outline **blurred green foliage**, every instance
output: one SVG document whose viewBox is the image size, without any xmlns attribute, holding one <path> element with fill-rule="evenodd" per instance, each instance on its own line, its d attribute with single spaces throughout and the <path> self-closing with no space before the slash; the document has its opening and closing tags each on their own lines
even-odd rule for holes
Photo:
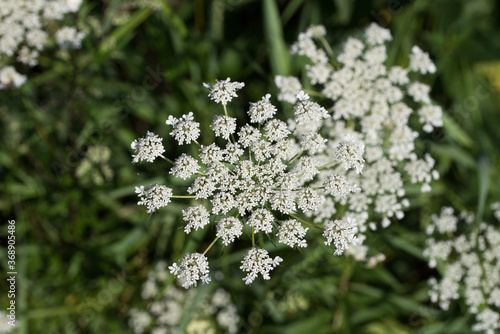
<svg viewBox="0 0 500 334">
<path fill-rule="evenodd" d="M 275 74 L 300 74 L 301 60 L 288 54 L 288 47 L 309 24 L 325 24 L 332 46 L 374 21 L 392 30 L 395 45 L 390 51 L 390 62 L 405 65 L 405 56 L 414 44 L 429 52 L 439 69 L 429 82 L 433 88 L 432 97 L 445 108 L 444 129 L 424 138 L 421 150 L 429 150 L 436 157 L 442 178 L 431 195 L 422 195 L 407 215 L 404 226 L 391 226 L 377 241 L 386 251 L 388 260 L 375 268 L 367 268 L 347 258 L 335 257 L 318 243 L 299 253 L 269 246 L 273 253 L 280 253 L 287 263 L 276 270 L 271 281 L 259 281 L 247 288 L 237 267 L 244 249 L 216 250 L 211 269 L 225 274 L 220 284 L 232 293 L 243 321 L 242 333 L 377 333 L 468 333 L 467 320 L 458 306 L 445 313 L 437 311 L 427 300 L 426 280 L 431 273 L 420 253 L 426 236 L 421 232 L 430 214 L 446 204 L 476 212 L 479 218 L 488 216 L 488 203 L 500 198 L 500 130 L 499 86 L 500 68 L 500 19 L 498 2 L 492 0 L 348 1 L 199 0 L 189 1 L 149 1 L 156 6 L 135 6 L 127 0 L 86 1 L 74 21 L 88 30 L 82 50 L 68 52 L 46 49 L 21 90 L 0 91 L 1 139 L 0 163 L 2 227 L 9 218 L 17 221 L 18 310 L 19 333 L 128 333 L 127 311 L 140 302 L 140 285 L 157 259 L 176 260 L 187 251 L 199 250 L 213 231 L 198 231 L 186 237 L 178 223 L 180 211 L 189 202 L 179 200 L 149 217 L 137 204 L 133 186 L 165 181 L 181 190 L 188 185 L 170 177 L 161 163 L 131 165 L 130 143 L 150 130 L 162 136 L 170 158 L 186 150 L 175 146 L 164 123 L 169 114 L 178 116 L 191 110 L 202 123 L 202 143 L 210 143 L 208 125 L 213 115 L 220 112 L 214 103 L 210 103 L 202 83 L 230 77 L 247 85 L 230 109 L 242 121 L 248 104 L 268 92 L 276 96 L 273 78 Z M 76 171 L 90 146 L 103 145 L 112 150 L 108 164 L 114 172 L 113 179 L 98 185 L 78 179 Z M 1 249 L 2 274 L 6 273 L 6 249 Z M 6 228 L 2 228 L 2 247 L 5 243 Z M 7 295 L 0 295 L 0 304 L 5 305 Z"/>
</svg>

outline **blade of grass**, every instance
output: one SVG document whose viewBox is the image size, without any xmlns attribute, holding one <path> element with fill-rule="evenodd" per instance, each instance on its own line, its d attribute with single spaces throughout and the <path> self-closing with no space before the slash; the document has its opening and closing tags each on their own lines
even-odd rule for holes
<svg viewBox="0 0 500 334">
<path fill-rule="evenodd" d="M 129 21 L 125 24 L 120 26 L 113 30 L 109 36 L 102 41 L 98 49 L 98 57 L 102 59 L 106 58 L 111 52 L 116 50 L 116 48 L 112 48 L 110 51 L 109 45 L 120 45 L 121 39 L 126 39 L 129 34 L 133 33 L 133 31 L 149 17 L 153 12 L 150 8 L 146 8 L 137 11 L 132 15 Z"/>
<path fill-rule="evenodd" d="M 264 29 L 266 36 L 266 41 L 269 51 L 269 58 L 272 70 L 274 75 L 289 75 L 289 56 L 283 37 L 283 33 L 281 23 L 281 19 L 278 12 L 278 8 L 274 0 L 263 0 Z"/>
<path fill-rule="evenodd" d="M 478 200 L 478 207 L 476 217 L 476 224 L 479 224 L 482 220 L 484 212 L 486 200 L 490 182 L 489 174 L 488 170 L 489 166 L 489 161 L 484 155 L 479 159 L 478 166 L 479 193 Z"/>
</svg>

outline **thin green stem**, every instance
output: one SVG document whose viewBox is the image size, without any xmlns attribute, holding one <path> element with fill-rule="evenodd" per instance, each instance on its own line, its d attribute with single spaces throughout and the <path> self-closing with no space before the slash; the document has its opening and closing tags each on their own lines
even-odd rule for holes
<svg viewBox="0 0 500 334">
<path fill-rule="evenodd" d="M 223 105 L 225 116 L 228 116 L 228 114 L 226 106 L 227 105 Z"/>
<path fill-rule="evenodd" d="M 167 158 L 161 154 L 159 156 L 163 159 L 172 164 L 175 165 L 175 164 L 176 163 L 171 160 Z"/>
<path fill-rule="evenodd" d="M 177 195 L 175 196 L 171 196 L 171 198 L 181 198 L 179 199 L 186 198 L 193 199 L 195 198 L 194 194 L 193 196 L 187 195 Z"/>
<path fill-rule="evenodd" d="M 332 49 L 327 41 L 323 36 L 319 36 L 319 39 L 323 45 L 326 50 L 328 54 L 332 60 L 335 66 L 333 67 L 337 68 L 340 67 L 338 62 L 337 61 L 334 53 Z"/>
<path fill-rule="evenodd" d="M 317 229 L 323 230 L 324 229 L 320 227 L 301 218 L 293 214 L 289 213 L 288 215 L 293 218 L 305 224 Z"/>
<path fill-rule="evenodd" d="M 338 162 L 336 161 L 332 161 L 330 162 L 319 167 L 318 166 L 318 170 L 320 170 L 330 166 Z"/>
<path fill-rule="evenodd" d="M 319 92 L 313 90 L 305 89 L 303 88 L 302 90 L 309 95 L 321 97 L 325 97 L 327 96 Z"/>
<path fill-rule="evenodd" d="M 252 247 L 255 247 L 255 238 L 254 227 L 252 227 Z"/>
<path fill-rule="evenodd" d="M 204 256 L 211 248 L 216 242 L 219 238 L 220 237 L 216 237 L 212 242 L 203 253 Z"/>
<path fill-rule="evenodd" d="M 325 48 L 330 57 L 335 58 L 334 52 L 333 51 L 326 39 L 322 36 L 319 36 L 319 39 Z"/>
<path fill-rule="evenodd" d="M 286 162 L 286 166 L 287 165 L 293 161 L 301 155 L 304 151 L 305 150 L 301 150 L 296 154 L 291 158 L 291 159 Z"/>
</svg>

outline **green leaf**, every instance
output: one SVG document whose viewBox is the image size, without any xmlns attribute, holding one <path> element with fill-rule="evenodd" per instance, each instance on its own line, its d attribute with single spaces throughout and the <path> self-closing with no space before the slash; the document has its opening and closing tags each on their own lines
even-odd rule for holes
<svg viewBox="0 0 500 334">
<path fill-rule="evenodd" d="M 464 150 L 460 146 L 444 145 L 435 145 L 432 149 L 433 153 L 438 159 L 443 158 L 447 158 L 455 161 L 460 164 L 464 167 L 471 168 L 475 168 L 476 164 L 475 160 L 470 153 Z"/>
<path fill-rule="evenodd" d="M 489 164 L 488 159 L 484 156 L 482 156 L 479 161 L 478 166 L 479 191 L 478 202 L 478 207 L 476 217 L 476 222 L 481 222 L 483 217 L 485 206 L 488 191 L 490 182 L 490 178 L 488 168 L 489 170 Z"/>
<path fill-rule="evenodd" d="M 393 235 L 388 238 L 389 242 L 395 247 L 405 251 L 410 254 L 420 259 L 424 260 L 426 258 L 424 258 L 422 253 L 422 249 L 413 244 L 406 239 L 398 236 Z"/>
<path fill-rule="evenodd" d="M 474 147 L 474 142 L 466 132 L 450 117 L 445 113 L 443 113 L 443 128 L 446 134 L 459 143 L 463 146 L 470 148 Z"/>
<path fill-rule="evenodd" d="M 263 0 L 264 21 L 264 25 L 266 37 L 266 41 L 269 51 L 269 56 L 272 69 L 274 75 L 289 75 L 289 69 L 290 57 L 283 38 L 283 33 L 281 25 L 281 19 L 278 12 L 278 8 L 274 0 Z"/>
<path fill-rule="evenodd" d="M 108 55 L 113 51 L 116 51 L 116 48 L 110 48 L 110 45 L 120 45 L 123 40 L 131 39 L 128 35 L 132 34 L 135 29 L 142 23 L 152 14 L 152 9 L 146 8 L 137 11 L 133 14 L 127 23 L 123 25 L 116 28 L 108 37 L 103 40 L 98 49 L 98 53 L 101 58 L 104 58 Z"/>
</svg>

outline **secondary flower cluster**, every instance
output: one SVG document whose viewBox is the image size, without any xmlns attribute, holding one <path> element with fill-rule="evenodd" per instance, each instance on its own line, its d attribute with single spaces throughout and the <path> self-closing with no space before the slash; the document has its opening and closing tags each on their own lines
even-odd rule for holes
<svg viewBox="0 0 500 334">
<path fill-rule="evenodd" d="M 419 135 L 412 123 L 412 118 L 421 123 L 425 132 L 431 132 L 436 127 L 442 127 L 442 112 L 440 107 L 432 103 L 429 95 L 430 87 L 413 79 L 417 74 L 435 73 L 436 69 L 428 55 L 416 46 L 410 51 L 408 68 L 386 65 L 387 55 L 386 44 L 393 39 L 389 31 L 372 23 L 361 38 L 348 38 L 335 56 L 325 37 L 326 31 L 323 26 L 310 26 L 291 47 L 291 53 L 307 57 L 312 64 L 306 65 L 307 76 L 316 91 L 311 91 L 310 95 L 319 96 L 331 106 L 327 111 L 333 117 L 327 117 L 324 122 L 312 122 L 304 126 L 295 126 L 294 134 L 299 136 L 310 131 L 322 133 L 328 141 L 325 149 L 313 157 L 321 164 L 327 163 L 332 155 L 345 162 L 332 167 L 334 173 L 351 168 L 345 175 L 346 182 L 359 185 L 360 191 L 348 197 L 336 197 L 333 202 L 327 201 L 314 214 L 317 222 L 329 217 L 342 205 L 345 216 L 355 218 L 361 232 L 365 232 L 368 227 L 374 231 L 377 227 L 376 221 L 381 221 L 382 228 L 390 225 L 390 219 L 402 219 L 410 201 L 405 194 L 404 187 L 412 183 L 421 185 L 421 192 L 430 191 L 430 182 L 440 176 L 433 168 L 435 160 L 428 154 L 416 154 L 415 141 Z M 279 100 L 295 103 L 300 99 L 297 94 L 303 89 L 298 77 L 276 76 L 275 82 L 280 91 Z M 367 247 L 359 243 L 357 247 L 352 247 L 349 252 L 357 259 L 366 260 Z M 318 185 L 330 178 L 331 169 L 324 168 L 318 175 Z M 365 235 L 360 235 L 361 241 Z"/>
<path fill-rule="evenodd" d="M 238 332 L 240 318 L 237 312 L 236 306 L 232 303 L 230 295 L 224 289 L 219 289 L 204 296 L 201 300 L 197 300 L 198 291 L 194 289 L 187 291 L 172 285 L 164 289 L 169 283 L 169 274 L 166 263 L 162 261 L 157 263 L 154 269 L 149 272 L 147 280 L 143 285 L 141 295 L 144 300 L 148 302 L 146 309 L 132 308 L 129 313 L 129 325 L 133 330 L 135 334 L 149 333 L 158 334 L 175 333 L 183 321 L 186 314 L 192 315 L 185 328 L 185 333 L 217 333 L 221 332 L 233 334 Z M 189 310 L 194 304 L 197 310 Z"/>
<path fill-rule="evenodd" d="M 439 215 L 431 215 L 431 225 L 428 226 L 427 233 L 431 236 L 428 240 L 424 254 L 428 259 L 430 268 L 436 267 L 441 275 L 441 279 L 431 278 L 429 284 L 431 289 L 429 293 L 432 302 L 438 303 L 443 310 L 447 310 L 453 301 L 460 300 L 464 302 L 471 314 L 475 314 L 476 322 L 472 327 L 473 331 L 495 334 L 500 328 L 500 226 L 484 223 L 474 226 L 474 215 L 465 213 L 456 216 L 451 207 L 443 207 Z M 498 210 L 500 203 L 492 204 L 492 210 Z"/>
<path fill-rule="evenodd" d="M 81 6 L 82 0 L 3 0 L 0 9 L 0 90 L 20 86 L 26 81 L 26 77 L 18 73 L 13 66 L 5 66 L 10 58 L 14 58 L 18 62 L 32 67 L 37 65 L 39 54 L 49 38 L 49 33 L 44 29 L 52 21 L 59 21 L 63 19 L 66 13 L 76 13 Z M 65 26 L 58 29 L 54 34 L 55 42 L 63 49 L 81 47 L 81 42 L 85 35 L 73 27 Z"/>
<path fill-rule="evenodd" d="M 111 150 L 109 147 L 102 145 L 96 145 L 94 146 L 90 146 L 87 151 L 84 158 L 81 160 L 76 169 L 76 175 L 82 183 L 87 184 L 92 183 L 96 185 L 102 185 L 106 179 L 106 181 L 111 180 L 114 174 L 112 169 L 109 164 L 109 162 L 111 155 Z"/>
<path fill-rule="evenodd" d="M 143 186 L 136 188 L 141 199 L 138 205 L 145 205 L 150 213 L 167 205 L 172 198 L 192 198 L 197 202 L 183 211 L 185 233 L 204 228 L 210 224 L 216 225 L 216 241 L 202 253 L 186 254 L 180 262 L 170 267 L 171 272 L 181 279 L 186 289 L 200 281 L 207 284 L 210 280 L 208 260 L 205 254 L 219 238 L 224 247 L 234 243 L 243 235 L 251 235 L 252 247 L 243 258 L 241 268 L 247 275 L 243 280 L 250 285 L 259 274 L 265 279 L 270 279 L 269 273 L 283 260 L 279 257 L 271 258 L 266 250 L 256 246 L 255 236 L 274 235 L 278 242 L 293 248 L 307 247 L 306 234 L 310 228 L 323 230 L 327 245 L 334 244 L 335 255 L 339 255 L 351 245 L 356 243 L 357 226 L 353 218 L 331 220 L 332 214 L 318 224 L 306 221 L 299 215 L 316 211 L 325 200 L 335 198 L 347 198 L 360 188 L 345 177 L 346 170 L 354 169 L 358 173 L 362 171 L 364 146 L 351 137 L 347 137 L 337 145 L 337 149 L 328 161 L 321 165 L 313 155 L 325 152 L 327 141 L 316 131 L 303 131 L 299 137 L 291 137 L 293 130 L 284 122 L 274 117 L 277 109 L 271 102 L 269 93 L 259 101 L 250 104 L 248 114 L 251 123 L 238 127 L 236 118 L 229 116 L 226 105 L 244 85 L 228 78 L 213 85 L 204 84 L 210 90 L 209 97 L 224 106 L 224 115 L 215 115 L 210 126 L 219 141 L 206 145 L 199 144 L 200 128 L 191 112 L 179 118 L 170 115 L 165 123 L 173 128 L 169 134 L 180 144 L 198 144 L 199 152 L 196 157 L 183 153 L 177 159 L 171 160 L 163 156 L 164 149 L 160 138 L 149 132 L 145 138 L 135 140 L 132 144 L 134 162 L 145 160 L 151 162 L 160 157 L 171 163 L 170 175 L 184 179 L 192 179 L 191 185 L 187 189 L 188 195 L 174 195 L 171 188 L 155 184 L 147 191 Z M 297 124 L 303 126 L 329 118 L 326 110 L 318 104 L 310 100 L 307 94 L 299 91 L 298 100 L 294 108 Z M 339 164 L 343 169 L 331 173 L 318 185 L 311 186 L 322 169 Z"/>
</svg>

